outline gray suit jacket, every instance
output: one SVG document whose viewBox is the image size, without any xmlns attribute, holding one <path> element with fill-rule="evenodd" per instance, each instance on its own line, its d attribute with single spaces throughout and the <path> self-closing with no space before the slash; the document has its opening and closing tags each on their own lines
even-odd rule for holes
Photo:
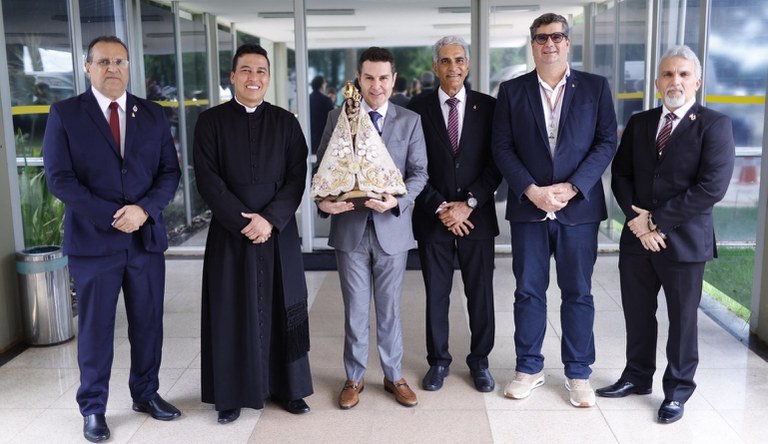
<svg viewBox="0 0 768 444">
<path fill-rule="evenodd" d="M 407 191 L 407 195 L 397 196 L 398 206 L 388 212 L 382 213 L 372 212 L 376 235 L 383 250 L 389 254 L 401 253 L 416 247 L 411 224 L 414 201 L 427 182 L 427 161 L 425 141 L 419 115 L 409 110 L 390 103 L 384 121 L 382 138 L 395 164 L 403 175 Z M 333 216 L 331 223 L 329 245 L 340 251 L 351 252 L 359 245 L 365 230 L 368 212 L 364 211 L 352 211 Z M 342 109 L 338 108 L 329 113 L 323 135 L 318 148 L 316 165 L 320 164 Z M 321 217 L 329 216 L 321 211 Z"/>
</svg>

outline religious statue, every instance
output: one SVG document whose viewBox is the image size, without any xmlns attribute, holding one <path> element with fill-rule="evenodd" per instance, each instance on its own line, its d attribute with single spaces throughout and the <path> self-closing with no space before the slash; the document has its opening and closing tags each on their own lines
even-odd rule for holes
<svg viewBox="0 0 768 444">
<path fill-rule="evenodd" d="M 316 174 L 312 178 L 310 194 L 314 200 L 321 200 L 329 196 L 338 196 L 336 201 L 352 201 L 355 205 L 355 210 L 364 209 L 364 201 L 368 199 L 381 199 L 384 192 L 393 195 L 403 195 L 407 193 L 402 174 L 395 165 L 382 139 L 367 113 L 361 112 L 361 95 L 351 82 L 347 82 L 343 89 L 345 101 L 335 127 Z"/>
</svg>

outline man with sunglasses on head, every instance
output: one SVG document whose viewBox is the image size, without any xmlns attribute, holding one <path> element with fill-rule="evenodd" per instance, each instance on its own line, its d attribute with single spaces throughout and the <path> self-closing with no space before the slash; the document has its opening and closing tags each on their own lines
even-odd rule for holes
<svg viewBox="0 0 768 444">
<path fill-rule="evenodd" d="M 554 254 L 558 285 L 561 291 L 560 322 L 562 334 L 561 355 L 570 403 L 577 407 L 592 407 L 595 403 L 595 394 L 589 382 L 595 351 L 593 334 L 594 312 L 591 282 L 597 251 L 598 224 L 607 217 L 601 176 L 615 155 L 617 122 L 607 80 L 603 77 L 571 69 L 568 63 L 570 44 L 568 24 L 565 17 L 548 12 L 535 19 L 530 29 L 535 71 L 501 84 L 495 113 L 492 148 L 496 164 L 509 185 L 506 219 L 510 221 L 513 268 L 516 284 L 514 307 L 516 366 L 514 379 L 504 388 L 505 397 L 523 399 L 545 382 L 544 359 L 542 349 L 547 323 L 546 293 L 550 282 L 550 259 Z"/>
<path fill-rule="evenodd" d="M 163 308 L 165 284 L 165 251 L 168 245 L 162 212 L 174 195 L 180 179 L 180 169 L 170 127 L 160 106 L 126 92 L 129 76 L 129 60 L 127 46 L 115 36 L 95 38 L 88 47 L 85 69 L 93 87 L 84 93 L 51 106 L 43 146 L 45 172 L 49 190 L 65 204 L 64 241 L 63 245 L 78 298 L 78 363 L 80 371 L 80 385 L 76 397 L 84 422 L 84 437 L 93 443 L 109 439 L 110 433 L 105 418 L 114 348 L 116 306 L 121 289 L 125 302 L 131 357 L 129 385 L 134 411 L 146 413 L 156 419 L 166 421 L 180 416 L 180 411 L 160 397 L 158 376 L 163 344 Z"/>
</svg>

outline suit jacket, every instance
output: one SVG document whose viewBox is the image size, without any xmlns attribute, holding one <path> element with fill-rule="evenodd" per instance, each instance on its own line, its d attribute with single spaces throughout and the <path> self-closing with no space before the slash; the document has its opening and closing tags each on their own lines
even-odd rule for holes
<svg viewBox="0 0 768 444">
<path fill-rule="evenodd" d="M 419 115 L 409 110 L 390 103 L 384 120 L 382 138 L 396 166 L 403 175 L 407 191 L 405 195 L 397 196 L 398 206 L 384 213 L 372 212 L 373 221 L 378 240 L 383 250 L 389 254 L 403 253 L 416 246 L 411 224 L 414 201 L 423 188 L 427 180 L 427 160 L 425 143 Z M 350 252 L 356 248 L 362 239 L 365 229 L 368 215 L 368 211 L 352 211 L 335 215 L 331 219 L 329 245 L 341 251 Z M 341 111 L 340 107 L 329 113 L 322 139 L 318 149 L 316 166 L 319 165 L 327 147 Z M 328 217 L 327 213 L 320 212 L 321 217 Z"/>
<path fill-rule="evenodd" d="M 310 131 L 311 143 L 310 148 L 312 153 L 315 153 L 320 142 L 328 112 L 329 112 L 336 106 L 330 98 L 320 91 L 314 91 L 309 95 L 310 109 Z"/>
<path fill-rule="evenodd" d="M 509 185 L 506 219 L 515 222 L 541 221 L 547 214 L 535 206 L 523 193 L 530 184 L 543 186 L 570 181 L 580 192 L 561 210 L 556 213 L 557 220 L 566 225 L 598 222 L 608 217 L 601 177 L 616 152 L 616 117 L 607 80 L 603 77 L 571 69 L 563 95 L 558 138 L 553 157 L 550 150 L 538 78 L 535 70 L 523 76 L 501 83 L 493 126 L 493 154 L 498 167 Z"/>
<path fill-rule="evenodd" d="M 407 107 L 411 99 L 403 93 L 393 93 L 390 98 L 389 100 L 393 103 L 402 107 Z"/>
<path fill-rule="evenodd" d="M 426 141 L 429 178 L 426 185 L 416 201 L 413 218 L 414 235 L 418 241 L 433 242 L 444 242 L 453 240 L 457 237 L 446 229 L 435 212 L 443 202 L 464 201 L 470 192 L 478 201 L 478 206 L 471 214 L 469 219 L 476 227 L 464 238 L 473 240 L 493 238 L 499 234 L 498 224 L 495 210 L 494 193 L 501 180 L 501 174 L 493 161 L 491 150 L 491 137 L 494 111 L 496 100 L 492 97 L 478 92 L 467 90 L 464 118 L 458 153 L 454 156 L 442 112 L 437 89 L 430 94 L 409 104 L 409 108 L 420 115 Z"/>
<path fill-rule="evenodd" d="M 695 103 L 672 132 L 661 157 L 657 159 L 655 140 L 662 109 L 658 107 L 632 116 L 623 134 L 617 154 L 612 166 L 612 188 L 618 204 L 629 221 L 638 215 L 630 208 L 632 204 L 650 211 L 660 231 L 667 235 L 667 248 L 659 252 L 673 260 L 683 262 L 704 262 L 716 256 L 715 237 L 712 211 L 714 204 L 724 197 L 732 176 L 735 158 L 735 149 L 731 120 L 726 116 Z M 621 253 L 650 254 L 625 224 L 620 240 Z"/>
<path fill-rule="evenodd" d="M 179 183 L 180 171 L 177 154 L 168 123 L 160 106 L 127 93 L 124 159 L 91 89 L 84 93 L 51 106 L 43 144 L 44 165 L 49 190 L 65 204 L 64 239 L 64 253 L 73 255 L 94 256 L 107 255 L 126 249 L 133 237 L 112 227 L 113 213 L 126 204 L 138 204 L 149 214 L 148 221 L 139 229 L 146 251 L 151 252 L 163 252 L 168 245 L 162 212 L 173 197 Z"/>
</svg>

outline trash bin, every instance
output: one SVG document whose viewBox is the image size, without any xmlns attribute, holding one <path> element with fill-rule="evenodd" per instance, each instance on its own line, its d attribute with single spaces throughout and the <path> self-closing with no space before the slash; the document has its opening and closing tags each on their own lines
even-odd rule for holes
<svg viewBox="0 0 768 444">
<path fill-rule="evenodd" d="M 25 340 L 29 345 L 48 345 L 57 344 L 68 340 L 74 337 L 68 265 L 67 258 L 59 246 L 41 246 L 26 249 L 16 253 L 16 261 L 23 316 Z"/>
</svg>

